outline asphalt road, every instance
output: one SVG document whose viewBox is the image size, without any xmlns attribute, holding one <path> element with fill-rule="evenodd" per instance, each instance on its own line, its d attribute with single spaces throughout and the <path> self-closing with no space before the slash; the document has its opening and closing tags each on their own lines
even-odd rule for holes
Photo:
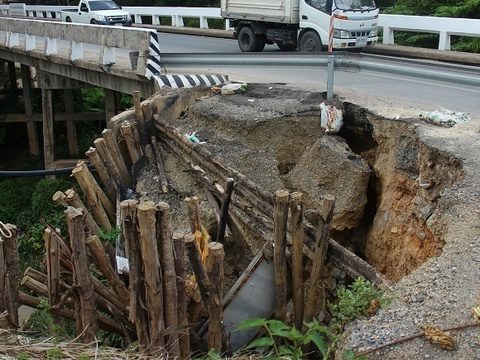
<svg viewBox="0 0 480 360">
<path fill-rule="evenodd" d="M 476 87 L 453 84 L 380 73 L 369 71 L 358 71 L 352 72 L 340 71 L 335 73 L 335 93 L 347 100 L 364 102 L 366 106 L 370 103 L 391 108 L 391 112 L 409 109 L 408 115 L 421 111 L 432 111 L 441 107 L 454 111 L 470 113 L 473 118 L 480 119 L 480 108 L 478 104 L 480 93 L 480 88 Z M 238 79 L 250 82 L 284 83 L 297 87 L 326 91 L 326 70 L 322 68 L 316 69 L 309 67 L 302 68 L 274 67 L 236 67 L 232 66 L 214 67 L 191 68 L 171 67 L 167 69 L 170 73 L 179 72 L 186 72 L 197 73 L 201 70 L 220 73 L 229 75 L 231 79 Z M 161 51 L 167 53 L 240 53 L 236 40 L 196 36 L 159 33 L 159 39 Z M 283 55 L 275 45 L 267 45 L 265 51 L 278 52 L 278 57 Z M 401 63 L 408 60 L 385 58 L 385 61 Z M 435 62 L 424 61 L 427 66 L 435 68 Z"/>
</svg>

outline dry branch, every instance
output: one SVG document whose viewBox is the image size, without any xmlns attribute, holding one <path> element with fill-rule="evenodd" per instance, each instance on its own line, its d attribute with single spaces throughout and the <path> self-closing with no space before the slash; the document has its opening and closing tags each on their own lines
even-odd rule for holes
<svg viewBox="0 0 480 360">
<path fill-rule="evenodd" d="M 228 218 L 228 213 L 231 200 L 234 187 L 234 178 L 227 178 L 226 186 L 223 199 L 221 208 L 221 212 L 219 224 L 219 228 L 217 234 L 217 242 L 224 243 L 225 237 L 225 232 L 227 224 Z"/>
</svg>

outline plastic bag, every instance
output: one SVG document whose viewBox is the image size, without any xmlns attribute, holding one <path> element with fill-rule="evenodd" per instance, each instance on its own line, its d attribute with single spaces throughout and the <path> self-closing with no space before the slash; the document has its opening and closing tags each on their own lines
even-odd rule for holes
<svg viewBox="0 0 480 360">
<path fill-rule="evenodd" d="M 233 83 L 222 86 L 221 93 L 224 95 L 228 95 L 244 93 L 246 91 L 247 85 L 245 82 L 236 82 L 238 83 Z"/>
<path fill-rule="evenodd" d="M 320 103 L 321 113 L 321 126 L 325 131 L 327 133 L 335 133 L 339 132 L 343 124 L 343 111 L 337 108 L 333 105 L 327 105 L 324 103 Z"/>
</svg>

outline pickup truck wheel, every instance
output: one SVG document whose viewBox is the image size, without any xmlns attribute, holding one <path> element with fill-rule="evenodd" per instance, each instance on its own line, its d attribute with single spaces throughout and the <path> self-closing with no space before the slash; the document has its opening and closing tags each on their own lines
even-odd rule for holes
<svg viewBox="0 0 480 360">
<path fill-rule="evenodd" d="M 322 49 L 322 43 L 320 38 L 316 32 L 314 31 L 306 31 L 301 37 L 299 43 L 299 50 L 302 52 L 314 52 L 321 51 Z"/>
<path fill-rule="evenodd" d="M 67 17 L 65 21 L 69 23 L 73 22 L 72 21 L 70 17 Z"/>
<path fill-rule="evenodd" d="M 242 52 L 257 52 L 262 51 L 265 46 L 266 42 L 265 36 L 261 35 L 255 35 L 251 27 L 249 26 L 245 26 L 240 29 L 238 36 L 238 41 L 239 47 Z"/>
<path fill-rule="evenodd" d="M 97 24 L 96 20 L 94 19 L 93 18 L 90 22 L 90 24 Z"/>
</svg>

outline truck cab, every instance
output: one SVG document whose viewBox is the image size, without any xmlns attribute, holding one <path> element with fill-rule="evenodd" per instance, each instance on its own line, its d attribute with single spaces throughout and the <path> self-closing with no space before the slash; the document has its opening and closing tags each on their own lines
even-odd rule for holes
<svg viewBox="0 0 480 360">
<path fill-rule="evenodd" d="M 113 1 L 109 0 L 81 0 L 78 5 L 78 9 L 72 10 L 62 10 L 61 15 L 62 21 L 89 24 L 108 25 L 119 26 L 131 26 L 132 22 L 130 14 L 124 10 Z"/>
<path fill-rule="evenodd" d="M 378 41 L 377 26 L 378 28 L 378 15 L 379 11 L 373 0 L 300 0 L 300 18 L 299 25 L 300 29 L 298 46 L 301 51 L 318 51 L 320 48 L 328 45 L 330 24 L 331 16 L 333 16 L 333 49 L 340 49 L 362 48 L 366 46 L 373 45 Z"/>
</svg>

